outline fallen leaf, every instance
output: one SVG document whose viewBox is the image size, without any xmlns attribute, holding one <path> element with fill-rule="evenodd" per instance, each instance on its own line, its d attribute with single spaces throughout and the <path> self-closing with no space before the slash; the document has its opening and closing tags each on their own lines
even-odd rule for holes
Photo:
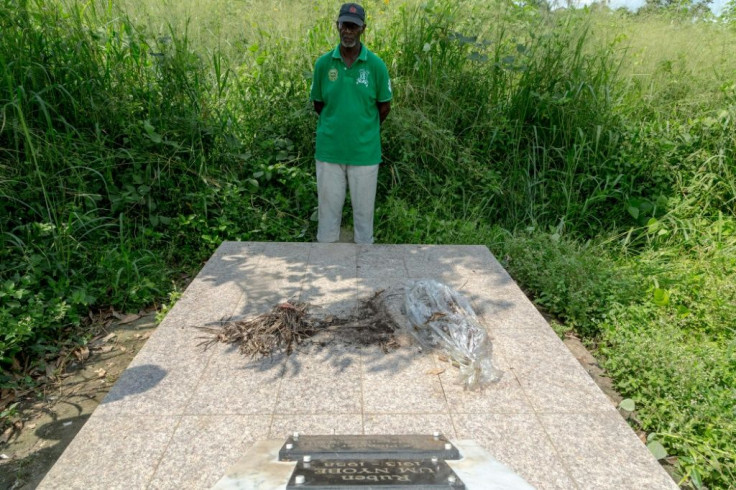
<svg viewBox="0 0 736 490">
<path fill-rule="evenodd" d="M 648 443 L 647 447 L 655 458 L 658 460 L 662 459 L 668 456 L 667 451 L 660 442 L 655 440 Z"/>
<path fill-rule="evenodd" d="M 121 352 L 126 352 L 127 350 L 127 348 L 123 346 L 120 346 L 119 349 Z"/>
<path fill-rule="evenodd" d="M 4 443 L 3 444 L 7 443 L 11 436 L 13 432 L 13 427 L 8 427 L 0 436 L 0 443 Z"/>
<path fill-rule="evenodd" d="M 38 424 L 32 423 L 34 424 L 30 424 L 26 427 L 28 427 L 28 429 L 35 429 L 37 425 Z"/>
<path fill-rule="evenodd" d="M 101 339 L 100 343 L 106 343 L 110 341 L 116 337 L 118 335 L 115 333 L 110 333 Z"/>
<path fill-rule="evenodd" d="M 101 368 L 97 370 L 96 369 L 95 374 L 99 377 L 97 378 L 102 378 L 106 376 L 107 372 L 105 369 Z"/>
<path fill-rule="evenodd" d="M 4 459 L 9 459 L 9 458 L 6 454 L 2 453 L 4 454 L 0 454 L 0 459 L 6 460 Z"/>
<path fill-rule="evenodd" d="M 97 352 L 102 353 L 107 353 L 113 350 L 114 346 L 110 345 L 105 345 L 107 346 L 103 346 L 98 349 L 96 349 Z"/>
<path fill-rule="evenodd" d="M 620 408 L 628 412 L 633 412 L 635 409 L 635 403 L 633 399 L 628 398 L 623 400 L 622 400 L 619 405 Z"/>
<path fill-rule="evenodd" d="M 434 368 L 427 371 L 426 370 L 426 374 L 431 375 L 438 375 L 442 374 L 445 370 L 445 368 L 441 368 L 437 367 L 439 368 Z"/>
<path fill-rule="evenodd" d="M 83 346 L 76 349 L 75 349 L 73 353 L 77 359 L 81 362 L 83 362 L 87 359 L 88 359 L 90 354 L 89 349 L 87 346 Z"/>
<path fill-rule="evenodd" d="M 137 320 L 142 316 L 138 314 L 127 314 L 120 318 L 119 319 L 119 324 L 123 325 L 124 324 L 130 323 Z"/>
<path fill-rule="evenodd" d="M 448 362 L 449 358 L 443 355 L 438 355 L 437 358 L 439 361 L 444 362 Z"/>
</svg>

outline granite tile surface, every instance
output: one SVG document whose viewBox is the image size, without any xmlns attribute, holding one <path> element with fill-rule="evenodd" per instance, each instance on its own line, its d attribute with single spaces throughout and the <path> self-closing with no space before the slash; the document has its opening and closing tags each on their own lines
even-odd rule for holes
<svg viewBox="0 0 736 490">
<path fill-rule="evenodd" d="M 191 415 L 213 415 L 220 414 L 243 415 L 272 415 L 275 406 L 279 387 L 282 380 L 279 358 L 266 358 L 253 360 L 244 356 L 233 347 L 218 346 L 197 384 L 194 392 L 185 408 L 185 413 Z"/>
<path fill-rule="evenodd" d="M 647 449 L 616 411 L 603 413 L 583 414 L 569 414 L 563 417 L 552 415 L 539 415 L 540 420 L 565 465 L 580 488 L 593 488 L 605 490 L 622 490 L 636 488 L 677 490 L 678 487 L 661 466 L 656 462 Z"/>
<path fill-rule="evenodd" d="M 284 375 L 280 387 L 275 412 L 279 414 L 319 414 L 323 413 L 340 414 L 349 414 L 360 413 L 362 408 L 361 397 L 361 360 L 358 354 L 345 353 L 340 359 L 328 358 L 329 352 L 325 350 L 320 354 L 297 354 L 293 362 L 299 363 L 300 370 Z"/>
<path fill-rule="evenodd" d="M 254 442 L 268 438 L 284 439 L 295 431 L 307 434 L 430 433 L 437 429 L 452 438 L 472 439 L 538 489 L 677 488 L 499 263 L 484 246 L 364 245 L 346 244 L 225 242 L 212 256 L 43 481 L 40 488 L 209 488 Z M 335 335 L 300 345 L 292 356 L 278 354 L 262 359 L 247 359 L 232 345 L 215 344 L 204 350 L 201 342 L 210 338 L 195 326 L 218 327 L 223 319 L 253 317 L 286 300 L 309 302 L 316 317 L 354 314 L 359 301 L 383 289 L 400 296 L 407 280 L 420 278 L 442 280 L 468 298 L 494 345 L 494 364 L 504 372 L 502 380 L 479 391 L 466 391 L 456 381 L 458 370 L 410 341 L 388 353 L 378 346 L 344 346 Z"/>
<path fill-rule="evenodd" d="M 129 366 L 132 367 L 146 364 L 158 366 L 166 370 L 172 370 L 182 365 L 205 366 L 212 354 L 212 350 L 208 350 L 201 344 L 211 338 L 211 334 L 196 328 L 200 325 L 189 324 L 183 321 L 175 326 L 172 319 L 166 328 L 159 327 L 150 335 L 149 339 L 138 353 Z M 221 322 L 212 322 L 204 327 L 218 327 Z"/>
<path fill-rule="evenodd" d="M 407 270 L 404 261 L 404 256 L 403 251 L 395 246 L 379 245 L 362 248 L 357 258 L 357 268 L 358 276 L 362 278 L 372 278 L 376 277 L 389 278 L 397 282 L 403 281 L 407 276 Z"/>
<path fill-rule="evenodd" d="M 115 415 L 97 416 L 93 414 L 37 488 L 44 490 L 55 489 L 61 490 L 76 489 L 94 490 L 121 489 L 121 490 L 146 488 L 170 442 L 172 436 L 179 422 L 179 417 L 141 416 L 125 416 Z"/>
<path fill-rule="evenodd" d="M 302 267 L 296 269 L 285 264 L 272 264 L 258 268 L 258 273 L 249 275 L 249 280 L 242 283 L 241 288 L 241 295 L 232 313 L 235 320 L 248 318 L 270 311 L 274 305 L 289 301 L 294 302 L 298 301 L 304 279 L 306 275 Z"/>
<path fill-rule="evenodd" d="M 366 413 L 364 416 L 364 434 L 432 434 L 436 431 L 439 431 L 448 438 L 456 438 L 456 432 L 451 416 L 445 413 L 429 414 L 398 414 Z"/>
<path fill-rule="evenodd" d="M 454 417 L 458 438 L 475 440 L 495 458 L 508 466 L 533 486 L 541 490 L 561 490 L 590 488 L 595 487 L 579 487 L 570 476 L 566 467 L 544 430 L 535 414 L 460 414 Z"/>
<path fill-rule="evenodd" d="M 490 334 L 493 340 L 493 348 L 502 355 L 510 368 L 514 369 L 521 373 L 533 372 L 541 375 L 546 372 L 553 372 L 557 368 L 579 369 L 580 365 L 564 344 L 549 327 L 546 331 L 538 331 L 534 329 L 491 329 Z"/>
<path fill-rule="evenodd" d="M 180 415 L 184 413 L 184 408 L 195 393 L 195 388 L 204 367 L 196 364 L 185 364 L 179 365 L 174 368 L 165 369 L 155 364 L 138 364 L 125 370 L 97 408 L 93 415 L 98 413 L 106 416 L 114 414 L 164 416 Z"/>
<path fill-rule="evenodd" d="M 451 413 L 481 414 L 490 413 L 534 413 L 533 406 L 513 372 L 508 369 L 503 370 L 502 377 L 498 382 L 490 384 L 478 390 L 467 390 L 462 383 L 457 368 L 447 367 L 445 371 L 439 375 L 442 385 Z"/>
<path fill-rule="evenodd" d="M 615 405 L 602 392 L 586 372 L 578 367 L 573 368 L 563 366 L 540 372 L 536 372 L 532 370 L 513 370 L 524 392 L 537 413 L 554 414 L 602 412 L 609 411 L 616 411 Z"/>
<path fill-rule="evenodd" d="M 391 353 L 382 355 L 375 353 L 366 355 L 363 362 L 363 405 L 365 413 L 449 413 L 448 406 L 437 372 L 433 356 L 422 353 L 413 353 L 402 350 L 398 350 Z"/>
<path fill-rule="evenodd" d="M 228 468 L 238 460 L 255 441 L 267 438 L 271 416 L 247 416 L 215 415 L 213 416 L 186 416 L 182 417 L 164 454 L 147 488 L 152 489 L 181 489 L 210 488 L 224 475 Z"/>
<path fill-rule="evenodd" d="M 270 430 L 269 438 L 284 440 L 295 432 L 313 435 L 328 435 L 337 434 L 346 435 L 363 434 L 363 428 L 362 416 L 360 413 L 350 414 L 306 414 L 290 415 L 274 414 Z"/>
</svg>

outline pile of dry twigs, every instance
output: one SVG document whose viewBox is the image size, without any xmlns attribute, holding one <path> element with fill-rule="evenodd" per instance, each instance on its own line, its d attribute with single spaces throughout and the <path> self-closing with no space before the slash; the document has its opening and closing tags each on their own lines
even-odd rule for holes
<svg viewBox="0 0 736 490">
<path fill-rule="evenodd" d="M 308 305 L 304 303 L 292 303 L 287 301 L 276 305 L 268 312 L 249 319 L 239 320 L 225 320 L 217 327 L 205 326 L 196 327 L 212 335 L 198 345 L 207 348 L 218 342 L 237 344 L 241 353 L 253 357 L 258 355 L 266 356 L 283 349 L 289 355 L 305 339 L 314 335 L 319 327 L 314 324 L 308 314 Z"/>
</svg>

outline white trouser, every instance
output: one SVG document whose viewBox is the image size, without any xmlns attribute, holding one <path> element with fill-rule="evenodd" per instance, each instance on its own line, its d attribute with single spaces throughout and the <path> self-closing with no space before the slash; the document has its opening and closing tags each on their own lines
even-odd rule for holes
<svg viewBox="0 0 736 490">
<path fill-rule="evenodd" d="M 339 240 L 342 211 L 346 194 L 346 181 L 349 188 L 353 210 L 354 228 L 354 242 L 360 244 L 373 244 L 373 227 L 375 198 L 379 165 L 358 166 L 354 165 L 344 165 L 328 163 L 316 160 L 316 171 L 318 190 L 318 226 L 317 241 L 331 243 Z"/>
</svg>

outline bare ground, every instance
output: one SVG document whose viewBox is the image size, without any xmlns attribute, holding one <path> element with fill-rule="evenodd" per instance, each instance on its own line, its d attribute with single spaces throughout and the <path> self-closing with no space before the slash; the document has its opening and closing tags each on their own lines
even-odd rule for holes
<svg viewBox="0 0 736 490">
<path fill-rule="evenodd" d="M 47 384 L 39 393 L 31 393 L 19 399 L 18 411 L 14 419 L 14 427 L 4 433 L 0 445 L 0 489 L 35 489 L 92 413 L 156 327 L 153 312 L 131 321 L 136 315 L 127 315 L 103 328 L 88 347 L 89 357 L 81 363 L 78 359 L 67 364 L 65 373 L 57 382 Z"/>
</svg>

